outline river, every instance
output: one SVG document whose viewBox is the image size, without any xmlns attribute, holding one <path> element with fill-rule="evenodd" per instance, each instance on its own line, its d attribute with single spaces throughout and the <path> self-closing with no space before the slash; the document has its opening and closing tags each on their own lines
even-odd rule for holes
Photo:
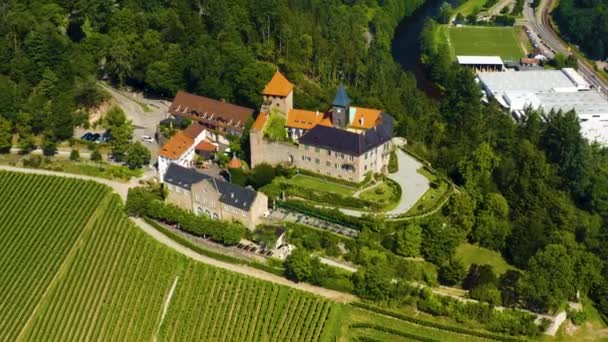
<svg viewBox="0 0 608 342">
<path fill-rule="evenodd" d="M 439 97 L 440 93 L 439 89 L 426 76 L 420 63 L 420 54 L 419 37 L 425 22 L 428 18 L 433 18 L 438 15 L 440 7 L 446 0 L 426 0 L 425 4 L 420 7 L 411 15 L 403 19 L 396 29 L 392 44 L 392 53 L 393 57 L 404 69 L 413 73 L 417 81 L 418 88 L 424 91 L 430 96 L 435 98 Z M 451 3 L 456 2 L 452 0 Z"/>
</svg>

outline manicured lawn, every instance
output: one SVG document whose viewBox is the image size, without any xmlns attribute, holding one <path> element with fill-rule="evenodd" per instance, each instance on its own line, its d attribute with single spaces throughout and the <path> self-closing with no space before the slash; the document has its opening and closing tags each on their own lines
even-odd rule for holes
<svg viewBox="0 0 608 342">
<path fill-rule="evenodd" d="M 525 56 L 519 43 L 516 30 L 512 27 L 449 27 L 449 44 L 451 49 L 455 55 L 499 56 L 506 60 L 518 60 Z"/>
<path fill-rule="evenodd" d="M 341 195 L 348 196 L 352 195 L 356 190 L 356 189 L 342 184 L 336 183 L 320 178 L 299 174 L 291 178 L 288 182 L 304 187 L 310 188 L 315 190 L 319 190 L 336 193 Z"/>
<path fill-rule="evenodd" d="M 397 188 L 397 192 L 388 182 L 383 182 L 378 185 L 372 188 L 361 193 L 359 197 L 362 199 L 374 202 L 379 203 L 384 207 L 388 208 L 391 206 L 395 206 L 399 201 L 400 196 Z"/>
<path fill-rule="evenodd" d="M 407 213 L 407 216 L 413 216 L 422 214 L 434 209 L 445 199 L 444 196 L 449 189 L 449 185 L 435 175 L 423 168 L 420 168 L 417 172 L 425 176 L 431 185 L 430 188 L 416 203 Z"/>
<path fill-rule="evenodd" d="M 480 264 L 488 264 L 494 267 L 494 269 L 497 274 L 501 274 L 510 269 L 516 269 L 515 267 L 508 264 L 500 254 L 500 253 L 481 247 L 467 243 L 463 243 L 458 248 L 456 252 L 456 257 L 462 261 L 467 268 L 473 263 Z"/>
<path fill-rule="evenodd" d="M 455 16 L 459 13 L 466 17 L 471 14 L 479 12 L 484 6 L 487 2 L 487 0 L 467 0 L 469 1 L 465 1 L 460 5 L 453 10 L 454 16 Z"/>
</svg>

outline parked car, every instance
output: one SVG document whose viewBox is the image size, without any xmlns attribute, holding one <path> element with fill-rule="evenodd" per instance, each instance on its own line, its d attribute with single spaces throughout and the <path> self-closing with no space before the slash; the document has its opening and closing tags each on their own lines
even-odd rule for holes
<svg viewBox="0 0 608 342">
<path fill-rule="evenodd" d="M 93 135 L 92 133 L 88 132 L 81 136 L 81 138 L 82 140 L 91 141 L 91 139 Z"/>
<path fill-rule="evenodd" d="M 141 138 L 141 140 L 144 140 L 142 141 L 152 143 L 154 142 L 154 138 L 151 138 L 153 137 L 147 135 L 143 135 Z"/>
<path fill-rule="evenodd" d="M 95 135 L 94 133 L 89 141 L 95 142 L 98 143 L 101 141 L 101 135 L 97 133 L 95 133 Z"/>
<path fill-rule="evenodd" d="M 112 141 L 112 135 L 107 130 L 106 132 L 102 134 L 101 138 L 101 142 L 105 143 L 110 141 L 111 139 Z"/>
</svg>

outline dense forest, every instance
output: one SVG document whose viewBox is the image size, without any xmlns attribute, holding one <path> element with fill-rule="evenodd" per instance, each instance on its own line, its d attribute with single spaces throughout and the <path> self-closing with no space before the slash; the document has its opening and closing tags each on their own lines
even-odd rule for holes
<svg viewBox="0 0 608 342">
<path fill-rule="evenodd" d="M 573 43 L 579 45 L 582 50 L 592 58 L 604 60 L 608 57 L 608 1 L 604 0 L 560 0 L 557 8 L 554 12 L 554 17 L 559 26 L 560 33 Z"/>
<path fill-rule="evenodd" d="M 504 303 L 519 304 L 540 311 L 556 309 L 567 300 L 575 298 L 578 290 L 581 295 L 590 294 L 604 314 L 608 314 L 608 251 L 606 240 L 608 232 L 608 150 L 590 143 L 581 136 L 579 121 L 575 113 L 539 113 L 530 111 L 526 120 L 516 124 L 495 102 L 485 105 L 479 102 L 480 89 L 469 70 L 455 67 L 445 54 L 445 44 L 435 39 L 436 23 L 429 21 L 421 37 L 423 61 L 431 77 L 446 91 L 435 121 L 430 125 L 409 129 L 410 137 L 421 143 L 416 148 L 459 184 L 466 192 L 452 198 L 444 213 L 458 236 L 464 237 L 470 241 L 501 252 L 511 263 L 525 272 L 513 274 L 506 284 L 499 284 Z"/>
<path fill-rule="evenodd" d="M 423 1 L 375 0 L 259 0 L 215 0 L 201 1 L 179 0 L 13 0 L 0 6 L 0 107 L 1 125 L 19 134 L 20 139 L 29 139 L 32 134 L 62 140 L 71 137 L 73 127 L 84 122 L 87 109 L 103 101 L 103 94 L 95 84 L 97 79 L 106 79 L 119 86 L 129 86 L 149 94 L 170 98 L 180 89 L 256 108 L 261 102 L 260 92 L 276 68 L 280 68 L 297 85 L 296 106 L 325 110 L 339 82 L 349 85 L 351 95 L 359 104 L 385 108 L 399 118 L 410 112 L 424 112 L 426 104 L 416 89 L 414 79 L 402 71 L 389 54 L 394 27 L 402 17 L 412 12 Z"/>
</svg>

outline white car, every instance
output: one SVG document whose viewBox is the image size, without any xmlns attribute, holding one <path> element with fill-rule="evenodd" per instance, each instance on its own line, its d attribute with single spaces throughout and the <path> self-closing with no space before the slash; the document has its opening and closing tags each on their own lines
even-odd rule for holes
<svg viewBox="0 0 608 342">
<path fill-rule="evenodd" d="M 154 142 L 154 138 L 150 136 L 146 135 L 144 135 L 141 137 L 141 141 L 142 140 L 145 142 L 153 143 Z"/>
</svg>

